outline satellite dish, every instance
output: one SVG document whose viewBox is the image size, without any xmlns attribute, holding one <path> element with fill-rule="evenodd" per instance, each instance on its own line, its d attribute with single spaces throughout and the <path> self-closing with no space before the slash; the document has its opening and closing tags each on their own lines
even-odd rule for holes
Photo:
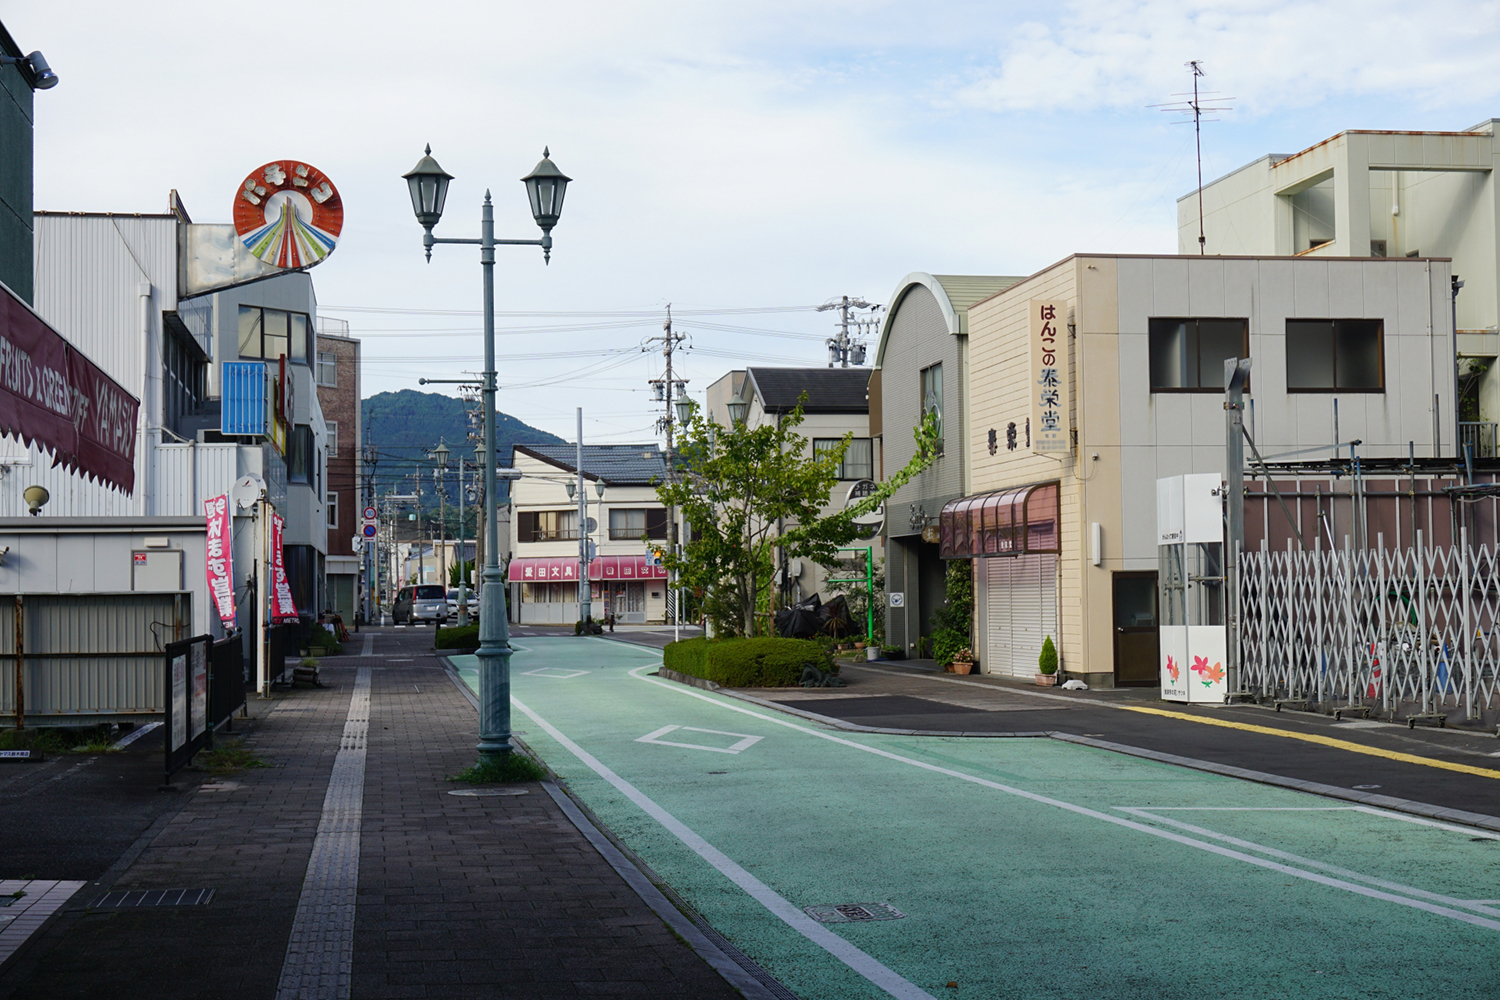
<svg viewBox="0 0 1500 1000">
<path fill-rule="evenodd" d="M 259 500 L 264 497 L 266 490 L 265 484 L 259 477 L 252 475 L 246 475 L 237 480 L 232 487 L 230 493 L 231 498 L 237 508 L 243 510 L 249 509 Z"/>
</svg>

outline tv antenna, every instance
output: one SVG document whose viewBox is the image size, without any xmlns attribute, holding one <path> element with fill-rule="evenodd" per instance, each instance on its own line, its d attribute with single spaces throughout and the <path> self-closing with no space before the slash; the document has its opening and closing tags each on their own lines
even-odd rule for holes
<svg viewBox="0 0 1500 1000">
<path fill-rule="evenodd" d="M 1200 233 L 1198 239 L 1201 255 L 1206 254 L 1206 240 L 1204 228 L 1202 161 L 1201 142 L 1201 124 L 1206 121 L 1210 122 L 1223 120 L 1213 116 L 1233 110 L 1228 103 L 1236 98 L 1215 97 L 1216 91 L 1199 91 L 1199 81 L 1205 74 L 1201 60 L 1191 60 L 1184 65 L 1191 71 L 1193 79 L 1193 90 L 1190 96 L 1186 93 L 1171 95 L 1189 99 L 1157 105 L 1150 105 L 1166 112 L 1183 116 L 1171 124 L 1185 124 L 1190 121 L 1194 124 L 1198 180 L 1197 195 Z"/>
</svg>

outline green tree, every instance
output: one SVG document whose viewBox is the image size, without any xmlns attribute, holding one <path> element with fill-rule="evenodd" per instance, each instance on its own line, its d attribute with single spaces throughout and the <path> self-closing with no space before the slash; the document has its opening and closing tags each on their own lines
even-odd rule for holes
<svg viewBox="0 0 1500 1000">
<path fill-rule="evenodd" d="M 684 587 L 702 591 L 705 608 L 719 627 L 732 634 L 755 635 L 762 598 L 770 593 L 774 548 L 781 546 L 789 558 L 806 558 L 823 565 L 835 561 L 838 549 L 858 536 L 852 518 L 875 507 L 937 458 L 936 427 L 930 416 L 914 432 L 919 446 L 912 462 L 855 507 L 826 516 L 822 515 L 852 435 L 846 435 L 839 446 L 812 457 L 807 439 L 796 432 L 803 419 L 804 395 L 797 407 L 778 421 L 752 428 L 740 424 L 728 429 L 697 414 L 683 430 L 678 450 L 683 466 L 676 481 L 657 486 L 660 500 L 681 511 L 689 533 L 680 553 L 665 553 L 663 564 L 678 575 Z"/>
</svg>

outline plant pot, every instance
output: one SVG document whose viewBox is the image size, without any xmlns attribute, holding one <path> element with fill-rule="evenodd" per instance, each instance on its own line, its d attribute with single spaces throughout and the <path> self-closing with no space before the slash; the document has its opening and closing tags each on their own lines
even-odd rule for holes
<svg viewBox="0 0 1500 1000">
<path fill-rule="evenodd" d="M 974 664 L 970 661 L 954 661 L 952 665 L 952 669 L 955 674 L 959 674 L 966 675 L 970 674 Z"/>
<path fill-rule="evenodd" d="M 865 650 L 867 661 L 875 661 L 881 659 L 881 649 L 871 646 L 865 648 Z"/>
<path fill-rule="evenodd" d="M 1039 686 L 1055 686 L 1057 683 L 1057 673 L 1045 674 L 1039 672 L 1035 676 L 1035 683 Z"/>
<path fill-rule="evenodd" d="M 858 641 L 853 643 L 853 648 L 857 650 L 866 648 L 866 643 Z"/>
</svg>

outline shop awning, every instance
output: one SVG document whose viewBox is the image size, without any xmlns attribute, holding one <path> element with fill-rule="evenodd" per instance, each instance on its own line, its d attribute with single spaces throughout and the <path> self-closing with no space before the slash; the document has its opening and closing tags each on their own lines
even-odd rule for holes
<svg viewBox="0 0 1500 1000">
<path fill-rule="evenodd" d="M 589 575 L 590 581 L 668 579 L 668 572 L 646 555 L 608 555 L 596 557 L 590 564 Z M 579 563 L 578 558 L 562 557 L 516 557 L 511 560 L 508 575 L 509 582 L 577 582 Z"/>
<path fill-rule="evenodd" d="M 940 513 L 940 556 L 945 559 L 1022 555 L 1028 553 L 1059 553 L 1058 511 L 1060 482 L 1052 481 L 959 498 L 945 505 Z"/>
<path fill-rule="evenodd" d="M 0 434 L 14 436 L 53 455 L 53 466 L 61 466 L 131 494 L 134 486 L 134 463 L 139 401 L 70 344 L 4 285 L 0 285 Z"/>
</svg>

